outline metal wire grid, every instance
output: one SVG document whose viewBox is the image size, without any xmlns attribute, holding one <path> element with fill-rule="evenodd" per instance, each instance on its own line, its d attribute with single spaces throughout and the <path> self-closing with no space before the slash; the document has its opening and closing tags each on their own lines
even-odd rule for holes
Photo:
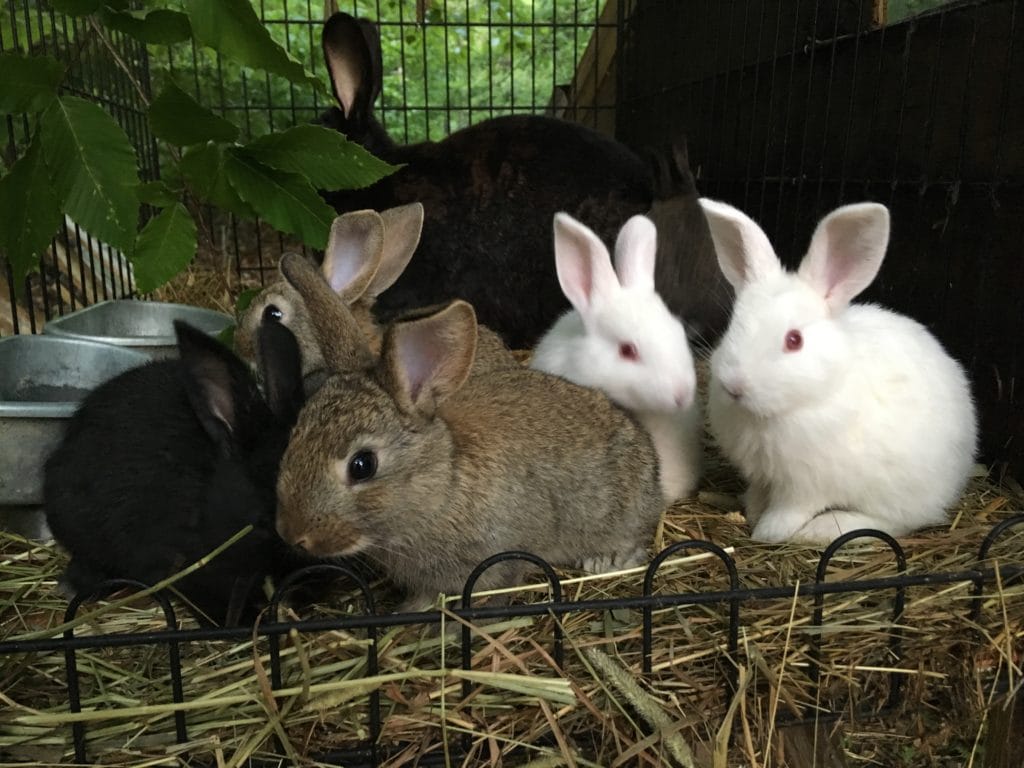
<svg viewBox="0 0 1024 768">
<path fill-rule="evenodd" d="M 619 136 L 632 144 L 666 135 L 685 134 L 701 169 L 702 191 L 711 196 L 730 193 L 732 202 L 761 222 L 768 233 L 783 233 L 784 254 L 801 254 L 808 234 L 806 224 L 842 201 L 869 197 L 894 206 L 903 188 L 919 193 L 935 187 L 950 195 L 971 187 L 993 195 L 1019 182 L 1019 135 L 1024 86 L 1014 74 L 1024 59 L 1020 5 L 1006 0 L 947 0 L 925 15 L 892 26 L 877 23 L 878 0 L 772 3 L 755 0 L 690 0 L 627 0 L 623 15 Z M 863 157 L 866 139 L 874 140 L 870 157 Z M 678 35 L 687 35 L 674 46 L 666 43 Z M 998 74 L 992 83 L 981 80 Z"/>
<path fill-rule="evenodd" d="M 1024 65 L 1024 12 L 1015 0 L 957 0 L 894 24 L 882 24 L 878 0 L 771 3 L 764 0 L 624 0 L 619 36 L 617 138 L 635 146 L 685 134 L 701 193 L 738 206 L 760 223 L 789 267 L 800 258 L 820 217 L 838 205 L 871 199 L 888 205 L 892 215 L 891 243 L 879 277 L 863 296 L 923 321 L 969 372 L 980 410 L 983 457 L 1005 463 L 1012 475 L 1024 472 L 1024 418 L 1019 385 L 1022 373 L 1018 339 L 1024 338 L 1024 314 L 1019 309 L 1024 280 L 1019 254 L 1024 252 L 1024 141 L 1024 81 L 1017 74 Z"/>
<path fill-rule="evenodd" d="M 983 632 L 982 609 L 986 588 L 997 585 L 1007 586 L 1024 577 L 1024 568 L 1004 565 L 994 569 L 990 564 L 990 551 L 1009 530 L 1024 524 L 1024 514 L 995 524 L 979 547 L 975 567 L 961 572 L 907 574 L 907 558 L 898 541 L 879 531 L 864 530 L 847 533 L 830 544 L 819 558 L 814 582 L 780 587 L 741 588 L 737 566 L 732 557 L 717 545 L 703 540 L 681 541 L 666 548 L 653 559 L 645 572 L 640 596 L 579 601 L 564 601 L 555 571 L 545 561 L 527 552 L 505 552 L 484 560 L 467 579 L 456 615 L 474 622 L 530 616 L 562 617 L 575 612 L 633 610 L 641 613 L 642 673 L 650 677 L 652 654 L 657 635 L 652 616 L 657 609 L 692 606 L 719 606 L 728 613 L 724 670 L 720 684 L 727 702 L 736 690 L 743 604 L 759 601 L 786 601 L 808 597 L 813 600 L 807 675 L 816 684 L 821 676 L 820 663 L 828 634 L 813 629 L 823 627 L 826 598 L 847 593 L 892 594 L 891 615 L 887 635 L 890 666 L 897 670 L 904 665 L 902 621 L 907 590 L 916 586 L 967 583 L 972 584 L 968 621 Z M 268 621 L 254 628 L 207 628 L 178 631 L 174 610 L 166 593 L 152 595 L 162 609 L 168 629 L 149 632 L 76 636 L 71 628 L 58 639 L 0 642 L 0 657 L 22 654 L 64 653 L 69 711 L 82 712 L 77 670 L 77 651 L 88 649 L 147 646 L 166 649 L 174 704 L 185 703 L 180 646 L 191 641 L 234 642 L 255 637 L 269 641 L 272 688 L 283 689 L 280 652 L 280 637 L 296 630 L 306 636 L 341 630 L 367 635 L 367 675 L 372 676 L 378 672 L 377 643 L 380 632 L 402 625 L 438 623 L 442 617 L 436 612 L 377 615 L 372 591 L 360 573 L 343 565 L 316 565 L 294 573 L 280 585 L 270 604 Z M 331 574 L 353 580 L 363 598 L 364 612 L 339 618 L 278 622 L 280 598 L 304 579 Z M 550 601 L 520 605 L 472 607 L 472 595 L 478 579 L 491 567 L 506 560 L 527 560 L 541 570 L 552 595 Z M 654 583 L 662 563 L 676 554 L 695 551 L 709 553 L 722 563 L 728 578 L 728 589 L 684 594 L 655 594 Z M 827 581 L 832 559 L 852 540 L 874 538 L 890 548 L 897 575 L 849 581 Z M 320 763 L 377 767 L 397 748 L 381 745 L 380 693 L 375 690 L 367 695 L 367 740 L 363 743 L 350 745 L 317 757 Z M 891 672 L 884 702 L 857 702 L 856 711 L 882 718 L 902 705 L 903 679 L 900 671 Z M 844 711 L 830 710 L 820 702 L 801 716 L 779 715 L 778 724 L 829 723 L 844 716 Z M 71 601 L 64 618 L 70 622 L 83 604 L 124 588 L 140 588 L 146 585 L 125 581 L 109 581 L 92 594 L 78 595 Z M 89 764 L 85 723 L 75 722 L 71 725 L 76 763 Z M 472 630 L 462 625 L 458 660 L 462 670 L 472 670 Z M 555 621 L 549 653 L 559 668 L 564 668 L 564 640 L 560 622 Z M 175 739 L 180 745 L 189 741 L 186 710 L 175 711 Z M 424 755 L 421 765 L 445 764 L 446 755 Z M 465 699 L 473 693 L 474 684 L 464 679 L 461 693 Z M 471 746 L 467 735 L 454 751 L 467 752 Z"/>
<path fill-rule="evenodd" d="M 379 20 L 385 57 L 384 86 L 377 110 L 378 118 L 396 141 L 408 143 L 439 139 L 458 129 L 498 114 L 551 111 L 592 125 L 615 104 L 591 101 L 584 105 L 552 102 L 574 79 L 578 63 L 591 40 L 598 50 L 603 37 L 593 35 L 596 28 L 615 30 L 615 20 L 600 20 L 602 0 L 554 0 L 477 3 L 472 0 L 438 0 L 423 4 L 421 14 L 406 0 L 342 0 L 341 10 Z M 0 51 L 19 48 L 46 51 L 71 67 L 66 90 L 107 106 L 138 148 L 144 179 L 157 178 L 162 163 L 145 119 L 144 108 L 166 76 L 191 89 L 196 98 L 239 125 L 243 139 L 313 120 L 334 103 L 332 97 L 267 75 L 235 67 L 212 51 L 187 44 L 165 47 L 150 57 L 145 47 L 118 33 L 105 33 L 85 20 L 56 13 L 37 2 L 6 0 L 4 11 L 10 20 L 0 35 Z M 36 332 L 44 320 L 102 299 L 131 295 L 133 286 L 124 256 L 91 238 L 70 223 L 43 259 L 41 272 L 22 287 L 10 286 L 10 273 L 3 292 L 10 294 L 7 333 Z M 259 283 L 284 250 L 301 250 L 301 244 L 268 228 L 207 208 L 205 232 L 213 239 L 214 253 L 232 260 L 238 278 Z M 272 36 L 327 84 L 319 40 L 325 4 L 311 0 L 260 1 L 256 7 Z M 28 141 L 28 118 L 7 118 L 7 161 L 11 163 Z M 107 40 L 136 70 L 130 79 L 101 59 Z M 474 42 L 503 43 L 508 56 L 499 56 L 489 44 L 484 55 L 474 54 Z M 595 79 L 600 55 L 591 56 Z"/>
<path fill-rule="evenodd" d="M 615 18 L 601 18 L 603 0 L 504 0 L 482 3 L 471 0 L 437 0 L 418 5 L 402 0 L 341 0 L 338 9 L 379 22 L 383 55 L 383 86 L 375 114 L 394 140 L 400 143 L 439 140 L 454 131 L 490 117 L 514 113 L 552 113 L 594 126 L 614 109 L 614 103 L 591 99 L 583 106 L 564 96 L 577 74 L 577 65 L 590 44 L 591 78 L 597 79 L 604 35 L 594 35 L 596 28 L 611 34 L 617 26 Z M 244 138 L 314 120 L 335 103 L 328 89 L 323 93 L 229 65 L 211 51 L 180 44 L 153 58 L 154 79 L 170 76 L 192 88 L 194 95 L 240 127 Z M 237 278 L 244 284 L 262 283 L 282 252 L 306 249 L 298 242 L 257 223 L 241 222 L 232 215 L 206 208 L 214 249 L 233 263 Z M 325 4 L 308 0 L 261 1 L 255 5 L 271 35 L 328 86 L 320 43 Z"/>
<path fill-rule="evenodd" d="M 62 92 L 99 103 L 117 120 L 137 150 L 144 181 L 159 176 L 156 145 L 150 133 L 144 110 L 150 96 L 147 52 L 145 47 L 127 36 L 91 25 L 86 19 L 60 14 L 38 2 L 7 0 L 0 7 L 0 52 L 20 51 L 52 55 L 68 67 Z M 102 300 L 131 295 L 133 288 L 129 266 L 123 254 L 91 236 L 68 219 L 41 260 L 39 273 L 29 276 L 22 285 L 15 285 L 10 266 L 6 264 L 0 283 L 0 335 L 37 332 L 45 320 Z M 6 115 L 4 161 L 9 167 L 29 144 L 31 127 L 28 115 Z M 130 76 L 115 64 L 115 55 L 133 71 Z M 146 207 L 143 211 L 144 219 L 152 212 Z"/>
</svg>

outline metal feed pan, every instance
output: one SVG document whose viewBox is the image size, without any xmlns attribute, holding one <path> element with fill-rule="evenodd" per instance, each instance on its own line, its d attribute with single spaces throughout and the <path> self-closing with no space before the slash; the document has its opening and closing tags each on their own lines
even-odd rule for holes
<svg viewBox="0 0 1024 768">
<path fill-rule="evenodd" d="M 147 363 L 150 358 L 138 351 L 87 341 L 41 336 L 14 336 L 0 339 L 0 505 L 33 505 L 42 503 L 43 465 L 63 436 L 68 421 L 83 398 L 96 386 L 126 370 Z"/>
<path fill-rule="evenodd" d="M 50 321 L 44 328 L 44 333 L 54 336 L 91 341 L 132 349 L 156 358 L 177 356 L 177 343 L 173 325 L 174 320 L 181 320 L 211 335 L 216 335 L 233 322 L 229 315 L 200 307 L 171 303 L 129 300 L 113 300 L 102 302 Z"/>
</svg>

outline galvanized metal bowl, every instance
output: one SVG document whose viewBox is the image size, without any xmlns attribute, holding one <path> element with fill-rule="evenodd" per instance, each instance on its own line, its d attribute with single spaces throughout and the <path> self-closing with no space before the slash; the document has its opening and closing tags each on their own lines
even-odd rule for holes
<svg viewBox="0 0 1024 768">
<path fill-rule="evenodd" d="M 134 350 L 84 340 L 25 335 L 0 338 L 0 505 L 34 505 L 42 503 L 42 484 L 44 463 L 63 437 L 68 421 L 84 397 L 96 386 L 126 370 L 149 362 L 149 356 Z"/>
<path fill-rule="evenodd" d="M 234 321 L 229 315 L 212 310 L 183 304 L 132 300 L 113 300 L 99 303 L 50 321 L 44 327 L 45 334 L 67 338 L 91 341 L 132 349 L 160 359 L 177 355 L 176 338 L 173 327 L 174 320 L 182 320 L 211 335 L 216 335 Z"/>
</svg>

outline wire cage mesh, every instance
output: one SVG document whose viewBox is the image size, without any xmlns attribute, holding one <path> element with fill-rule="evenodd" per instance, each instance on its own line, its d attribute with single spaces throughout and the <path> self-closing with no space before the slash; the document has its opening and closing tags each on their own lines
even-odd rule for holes
<svg viewBox="0 0 1024 768">
<path fill-rule="evenodd" d="M 982 454 L 1018 474 L 1024 463 L 1024 411 L 1017 386 L 1021 364 L 1016 342 L 1024 335 L 1024 317 L 1018 306 L 1024 279 L 1018 256 L 1024 244 L 1018 223 L 1024 211 L 1024 157 L 1021 139 L 1024 122 L 1024 86 L 1014 74 L 1024 61 L 1020 3 L 985 0 L 916 3 L 844 2 L 670 2 L 631 0 L 626 3 L 619 47 L 618 138 L 632 144 L 686 134 L 702 194 L 739 206 L 762 225 L 785 263 L 795 267 L 819 218 L 838 205 L 871 199 L 888 205 L 893 221 L 889 254 L 876 281 L 863 296 L 923 321 L 969 371 L 981 412 Z"/>
<path fill-rule="evenodd" d="M 376 106 L 376 116 L 395 142 L 407 144 L 441 139 L 457 130 L 493 116 L 517 113 L 548 113 L 612 132 L 615 94 L 606 87 L 599 99 L 579 99 L 574 95 L 598 82 L 612 48 L 616 19 L 599 0 L 550 0 L 483 3 L 459 0 L 413 4 L 399 0 L 346 0 L 326 4 L 307 2 L 262 2 L 255 5 L 272 37 L 329 85 L 319 38 L 325 15 L 336 9 L 379 22 L 383 63 L 383 87 Z M 168 76 L 189 87 L 194 96 L 239 126 L 243 139 L 315 120 L 336 102 L 327 87 L 322 93 L 237 67 L 213 52 L 182 43 L 153 58 L 151 69 L 155 85 Z M 244 286 L 262 283 L 284 250 L 306 250 L 299 242 L 258 223 L 240 222 L 232 214 L 206 209 L 208 251 L 200 256 L 233 271 Z"/>
<path fill-rule="evenodd" d="M 0 52 L 44 53 L 58 59 L 67 69 L 64 92 L 100 104 L 115 118 L 135 147 L 141 164 L 140 175 L 144 181 L 159 177 L 157 149 L 145 117 L 145 107 L 150 97 L 150 79 L 146 47 L 117 31 L 107 31 L 79 17 L 62 14 L 43 3 L 6 0 L 0 6 Z M 124 255 L 91 235 L 67 219 L 41 260 L 39 270 L 28 277 L 22 285 L 15 285 L 10 265 L 4 261 L 0 276 L 0 335 L 37 332 L 47 320 L 101 300 L 132 295 L 133 289 L 130 267 Z M 28 115 L 6 115 L 5 123 L 4 164 L 10 167 L 25 150 L 31 138 Z M 143 218 L 151 212 L 144 208 Z"/>
</svg>

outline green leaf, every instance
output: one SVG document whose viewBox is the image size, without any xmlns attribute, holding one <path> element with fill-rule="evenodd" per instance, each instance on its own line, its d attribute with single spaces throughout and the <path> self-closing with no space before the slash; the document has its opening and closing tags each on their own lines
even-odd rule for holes
<svg viewBox="0 0 1024 768">
<path fill-rule="evenodd" d="M 336 214 L 323 200 L 308 182 L 299 175 L 271 168 L 263 164 L 240 148 L 230 148 L 226 151 L 224 168 L 231 185 L 242 199 L 259 215 L 280 231 L 298 234 L 307 245 L 321 249 L 326 246 L 328 232 Z"/>
<path fill-rule="evenodd" d="M 284 131 L 261 136 L 246 146 L 246 150 L 264 164 L 277 169 L 297 173 L 307 178 L 314 187 L 327 190 L 363 188 L 396 171 L 397 167 L 382 161 L 337 131 L 314 125 L 300 125 Z"/>
<path fill-rule="evenodd" d="M 254 287 L 241 291 L 235 304 L 235 311 L 238 315 L 248 309 L 252 302 L 262 291 L 263 287 Z"/>
<path fill-rule="evenodd" d="M 87 15 L 96 12 L 103 3 L 104 0 L 49 0 L 49 3 L 56 11 L 77 16 Z"/>
<path fill-rule="evenodd" d="M 139 205 L 135 190 L 138 183 L 136 154 L 126 135 L 110 115 L 96 105 L 78 98 L 66 96 L 55 100 L 40 117 L 40 134 L 43 152 L 56 195 L 62 202 L 64 211 L 91 234 L 106 243 L 126 251 L 132 247 L 137 226 Z"/>
<path fill-rule="evenodd" d="M 107 8 L 101 12 L 101 19 L 107 27 L 124 33 L 143 43 L 158 45 L 169 45 L 190 40 L 193 35 L 187 14 L 167 9 L 156 9 L 148 12 L 118 11 Z"/>
<path fill-rule="evenodd" d="M 150 220 L 138 236 L 131 259 L 136 288 L 141 293 L 149 293 L 169 281 L 186 267 L 195 255 L 197 244 L 195 223 L 184 205 L 177 203 L 162 211 L 159 215 Z"/>
<path fill-rule="evenodd" d="M 162 181 L 142 182 L 136 188 L 136 194 L 140 202 L 148 204 L 156 207 L 167 207 L 180 201 L 180 191 L 172 190 L 167 184 Z"/>
<path fill-rule="evenodd" d="M 236 326 L 234 323 L 227 325 L 216 335 L 217 340 L 230 349 L 234 349 L 234 341 Z"/>
<path fill-rule="evenodd" d="M 149 121 L 154 134 L 172 144 L 186 146 L 213 140 L 231 142 L 238 136 L 238 128 L 200 104 L 175 84 L 172 80 L 168 79 L 163 90 L 151 103 L 148 113 Z"/>
<path fill-rule="evenodd" d="M 45 109 L 56 96 L 57 88 L 63 77 L 64 68 L 55 58 L 45 55 L 24 56 L 10 53 L 0 55 L 0 113 L 11 113 L 34 112 Z"/>
<path fill-rule="evenodd" d="M 248 0 L 185 0 L 185 8 L 190 20 L 196 41 L 243 65 L 261 69 L 283 76 L 294 83 L 308 83 L 323 89 L 321 81 L 309 72 L 281 46 L 273 40 L 266 28 L 260 21 Z"/>
<path fill-rule="evenodd" d="M 256 213 L 239 196 L 229 182 L 224 170 L 226 145 L 210 143 L 188 147 L 183 154 L 180 168 L 186 183 L 193 193 L 202 200 L 244 218 L 255 219 Z"/>
<path fill-rule="evenodd" d="M 8 173 L 0 179 L 0 247 L 5 252 L 17 283 L 21 283 L 24 278 L 38 263 L 38 256 L 45 251 L 62 221 L 60 203 L 52 189 L 43 160 L 40 140 L 37 134 L 22 157 L 15 162 Z"/>
</svg>

